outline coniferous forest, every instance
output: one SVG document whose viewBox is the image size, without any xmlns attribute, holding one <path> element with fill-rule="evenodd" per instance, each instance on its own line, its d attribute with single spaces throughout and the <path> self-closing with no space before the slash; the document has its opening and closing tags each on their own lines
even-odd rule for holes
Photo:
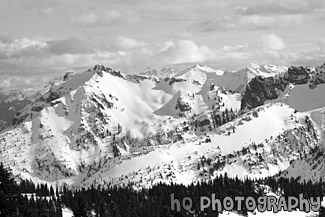
<svg viewBox="0 0 325 217">
<path fill-rule="evenodd" d="M 205 209 L 203 213 L 200 210 L 200 197 L 205 196 L 209 197 L 213 192 L 221 200 L 227 196 L 233 198 L 236 196 L 241 196 L 246 197 L 250 196 L 256 199 L 266 193 L 261 186 L 267 186 L 273 192 L 280 192 L 285 197 L 294 196 L 298 197 L 299 193 L 304 193 L 304 198 L 319 197 L 323 198 L 324 190 L 324 185 L 321 179 L 318 183 L 306 182 L 302 182 L 296 179 L 278 178 L 271 177 L 260 180 L 241 180 L 237 178 L 229 178 L 226 174 L 208 182 L 204 182 L 187 186 L 175 184 L 168 185 L 164 184 L 159 184 L 149 189 L 135 190 L 131 187 L 110 187 L 92 186 L 87 189 L 72 190 L 65 186 L 59 189 L 43 185 L 35 185 L 31 181 L 25 180 L 16 183 L 11 176 L 10 171 L 6 169 L 0 163 L 0 216 L 26 216 L 30 217 L 43 216 L 62 216 L 62 208 L 67 207 L 71 209 L 76 217 L 94 216 L 107 217 L 158 217 L 181 216 L 218 216 L 217 211 L 210 208 Z M 171 209 L 171 193 L 182 202 L 182 198 L 189 196 L 193 199 L 192 210 L 196 211 L 194 215 L 183 209 L 179 212 Z M 246 215 L 248 211 L 244 203 L 239 214 Z M 320 216 L 325 216 L 323 208 L 320 211 Z M 233 210 L 237 210 L 236 203 Z"/>
</svg>

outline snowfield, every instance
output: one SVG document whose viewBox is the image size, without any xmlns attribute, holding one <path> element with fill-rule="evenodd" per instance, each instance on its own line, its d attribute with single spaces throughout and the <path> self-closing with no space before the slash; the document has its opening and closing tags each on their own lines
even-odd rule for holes
<svg viewBox="0 0 325 217">
<path fill-rule="evenodd" d="M 131 184 L 134 189 L 149 188 L 156 183 L 177 183 L 187 185 L 208 180 L 226 172 L 229 177 L 250 178 L 261 178 L 269 176 L 279 175 L 315 181 L 325 177 L 324 156 L 315 150 L 319 147 L 323 147 L 325 123 L 325 84 L 320 84 L 311 90 L 308 84 L 297 85 L 289 84 L 277 99 L 268 101 L 263 105 L 244 113 L 240 111 L 242 95 L 248 82 L 256 76 L 271 77 L 281 77 L 288 69 L 287 67 L 270 65 L 261 66 L 252 64 L 246 68 L 233 72 L 217 70 L 206 66 L 196 65 L 180 72 L 165 67 L 159 71 L 151 69 L 139 75 L 127 75 L 99 65 L 82 73 L 71 76 L 65 81 L 55 80 L 40 93 L 35 95 L 35 99 L 15 116 L 13 125 L 0 133 L 0 161 L 11 168 L 17 179 L 30 179 L 36 183 L 46 183 L 53 186 L 67 184 L 73 188 L 88 187 L 92 184 L 106 186 L 111 185 L 126 186 Z M 280 212 L 276 214 L 269 212 L 260 213 L 256 211 L 247 216 L 313 216 L 317 213 L 291 212 Z M 71 209 L 63 208 L 63 216 L 73 216 Z M 232 212 L 224 212 L 220 216 L 239 216 Z"/>
<path fill-rule="evenodd" d="M 287 104 L 299 111 L 304 112 L 312 110 L 319 108 L 325 107 L 325 85 L 323 84 L 318 85 L 315 89 L 310 89 L 307 84 L 305 85 L 301 85 L 294 87 L 291 91 L 290 96 Z"/>
<path fill-rule="evenodd" d="M 149 187 L 158 182 L 189 184 L 193 182 L 202 181 L 226 173 L 230 176 L 243 178 L 248 177 L 255 178 L 271 176 L 288 169 L 288 176 L 304 176 L 315 180 L 325 174 L 317 176 L 310 174 L 315 172 L 313 166 L 299 159 L 302 153 L 308 153 L 323 139 L 321 113 L 325 101 L 324 97 L 325 85 L 321 84 L 314 89 L 309 89 L 308 85 L 289 85 L 278 99 L 271 101 L 244 114 L 239 113 L 242 94 L 248 82 L 255 76 L 273 77 L 280 76 L 288 69 L 286 67 L 269 65 L 263 66 L 252 64 L 246 68 L 233 72 L 217 70 L 204 66 L 196 65 L 181 72 L 177 73 L 170 69 L 165 69 L 169 76 L 164 77 L 156 71 L 149 71 L 141 76 L 128 76 L 103 66 L 97 66 L 83 73 L 75 75 L 65 81 L 56 81 L 16 116 L 17 124 L 0 133 L 0 160 L 12 168 L 14 174 L 21 178 L 30 179 L 36 182 L 46 182 L 52 185 L 60 185 L 64 183 L 77 187 L 98 184 L 108 185 L 113 184 L 124 186 L 132 182 L 135 188 Z M 212 114 L 223 114 L 231 111 L 236 117 L 217 127 Z M 316 132 L 306 130 L 306 116 L 310 117 Z"/>
</svg>

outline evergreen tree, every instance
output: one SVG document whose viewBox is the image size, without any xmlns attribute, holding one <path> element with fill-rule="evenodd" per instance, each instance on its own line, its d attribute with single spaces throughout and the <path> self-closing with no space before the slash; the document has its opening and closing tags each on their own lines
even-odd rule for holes
<svg viewBox="0 0 325 217">
<path fill-rule="evenodd" d="M 19 196 L 19 190 L 13 178 L 12 178 L 9 170 L 5 169 L 2 163 L 0 163 L 0 216 L 16 216 L 17 214 L 17 200 Z"/>
<path fill-rule="evenodd" d="M 49 191 L 50 196 L 54 196 L 54 190 L 51 184 L 50 189 L 50 193 Z"/>
</svg>

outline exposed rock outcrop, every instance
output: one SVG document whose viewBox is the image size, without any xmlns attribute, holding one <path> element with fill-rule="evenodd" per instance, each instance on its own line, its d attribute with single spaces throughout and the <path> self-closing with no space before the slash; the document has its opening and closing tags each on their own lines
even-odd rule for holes
<svg viewBox="0 0 325 217">
<path fill-rule="evenodd" d="M 67 72 L 63 77 L 63 81 L 67 81 L 68 80 L 74 76 L 74 73 L 72 72 Z"/>
<path fill-rule="evenodd" d="M 309 88 L 314 89 L 318 84 L 322 84 L 325 83 L 325 62 L 323 65 L 319 66 L 316 67 L 315 70 L 310 73 L 310 79 Z"/>
<path fill-rule="evenodd" d="M 191 106 L 189 102 L 185 100 L 185 98 L 181 96 L 177 99 L 177 102 L 176 109 L 178 109 L 182 112 L 190 111 L 191 110 Z"/>
<path fill-rule="evenodd" d="M 266 78 L 259 76 L 254 78 L 253 78 L 248 85 L 247 84 L 246 90 L 241 101 L 241 108 L 242 110 L 246 109 L 250 109 L 263 105 L 266 100 L 269 100 L 276 99 L 286 87 L 289 83 L 286 79 L 285 81 L 282 77 L 277 78 L 271 77 Z"/>
<path fill-rule="evenodd" d="M 95 73 L 96 73 L 100 76 L 103 77 L 103 72 L 109 73 L 113 75 L 114 76 L 120 77 L 125 79 L 125 77 L 120 71 L 116 71 L 110 68 L 103 65 L 95 65 L 93 69 Z"/>
<path fill-rule="evenodd" d="M 284 76 L 270 77 L 266 77 L 258 76 L 254 78 L 247 84 L 245 92 L 241 101 L 241 110 L 250 109 L 263 105 L 266 100 L 272 100 L 277 98 L 286 87 L 289 83 L 296 85 L 309 84 L 309 88 L 313 89 L 319 84 L 325 83 L 325 64 L 322 65 L 315 68 L 315 70 L 309 67 L 300 66 L 298 67 L 293 66 L 289 67 L 287 72 L 282 75 Z"/>
<path fill-rule="evenodd" d="M 310 75 L 309 75 L 311 70 L 310 68 L 301 66 L 297 67 L 291 66 L 292 67 L 288 68 L 288 72 L 285 74 L 284 79 L 291 83 L 296 84 L 305 84 L 309 81 Z"/>
</svg>

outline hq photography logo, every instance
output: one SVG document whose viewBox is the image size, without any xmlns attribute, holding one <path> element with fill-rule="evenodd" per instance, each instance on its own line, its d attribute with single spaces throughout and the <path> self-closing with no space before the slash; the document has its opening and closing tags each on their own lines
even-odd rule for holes
<svg viewBox="0 0 325 217">
<path fill-rule="evenodd" d="M 252 212 L 257 209 L 259 212 L 272 211 L 277 214 L 281 210 L 290 212 L 296 209 L 309 213 L 311 210 L 315 212 L 319 211 L 321 207 L 321 199 L 322 198 L 318 197 L 307 199 L 303 197 L 303 194 L 299 194 L 299 198 L 291 196 L 287 197 L 263 196 L 256 199 L 252 197 L 235 196 L 234 198 L 227 196 L 222 199 L 216 198 L 216 194 L 214 193 L 209 197 L 205 196 L 201 196 L 199 200 L 199 211 L 203 212 L 211 208 L 212 211 L 222 212 L 223 211 L 242 211 L 245 207 L 247 211 Z M 191 197 L 185 197 L 181 199 L 176 198 L 174 194 L 170 194 L 171 202 L 171 211 L 181 212 L 181 208 L 193 215 L 195 212 L 193 200 Z"/>
</svg>

